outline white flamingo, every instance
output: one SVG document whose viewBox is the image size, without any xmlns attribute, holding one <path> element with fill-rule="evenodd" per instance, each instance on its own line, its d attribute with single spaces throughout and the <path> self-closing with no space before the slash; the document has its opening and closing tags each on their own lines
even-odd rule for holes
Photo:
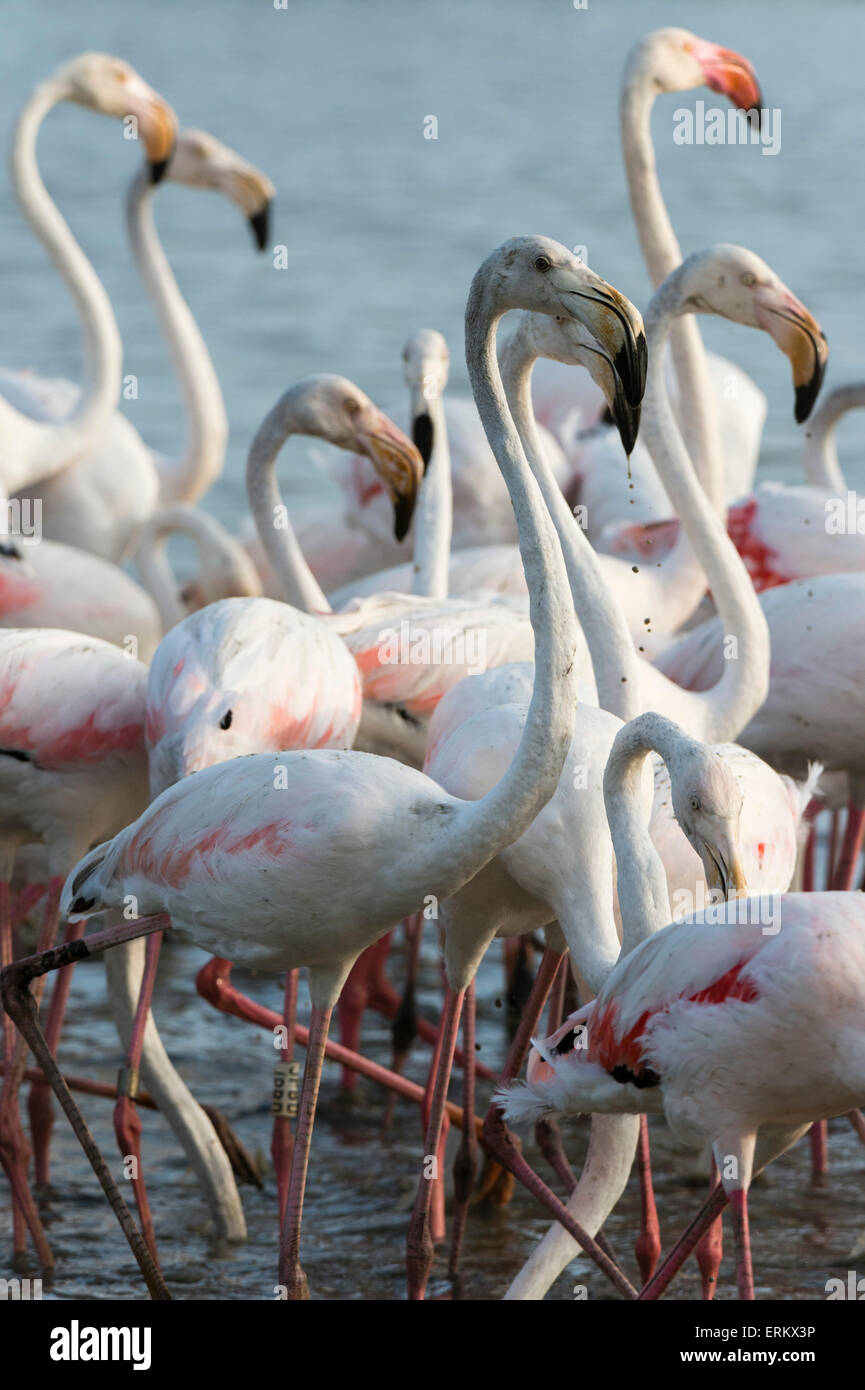
<svg viewBox="0 0 865 1390">
<path fill-rule="evenodd" d="M 159 181 L 174 144 L 177 120 L 163 99 L 125 62 L 104 54 L 85 53 L 71 60 L 35 89 L 19 115 L 13 140 L 11 166 L 13 186 L 23 213 L 64 280 L 76 304 L 83 336 L 86 384 L 75 405 L 62 419 L 46 421 L 13 398 L 22 378 L 6 374 L 0 380 L 0 492 L 7 496 L 35 481 L 57 474 L 93 445 L 107 425 L 120 393 L 122 350 L 113 311 L 101 284 L 46 190 L 39 173 L 35 149 L 40 126 L 46 115 L 60 102 L 72 102 L 116 119 L 135 118 L 150 167 L 149 178 Z"/>
</svg>

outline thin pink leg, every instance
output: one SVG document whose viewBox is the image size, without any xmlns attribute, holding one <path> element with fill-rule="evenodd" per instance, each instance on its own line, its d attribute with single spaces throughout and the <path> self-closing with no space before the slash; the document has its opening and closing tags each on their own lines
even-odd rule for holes
<svg viewBox="0 0 865 1390">
<path fill-rule="evenodd" d="M 826 885 L 827 889 L 831 887 L 833 879 L 837 857 L 837 850 L 840 826 L 840 811 L 836 809 L 831 812 L 830 835 L 828 853 L 828 859 L 826 879 Z"/>
<path fill-rule="evenodd" d="M 294 1047 L 299 973 L 297 969 L 287 972 L 284 995 L 283 1019 L 286 1030 L 285 1041 L 275 1072 L 273 1105 L 274 1119 L 271 1146 L 271 1154 L 277 1182 L 280 1221 L 284 1221 L 294 1146 L 292 1120 L 296 1119 L 298 1110 L 297 1078 L 300 1066 L 294 1059 Z"/>
<path fill-rule="evenodd" d="M 648 1282 L 654 1271 L 661 1252 L 660 1231 L 652 1181 L 649 1134 L 647 1117 L 641 1114 L 638 1147 L 638 1162 L 641 1198 L 641 1230 L 635 1245 L 635 1251 L 643 1283 Z"/>
<path fill-rule="evenodd" d="M 0 884 L 0 969 L 10 964 L 13 958 L 12 931 L 12 914 L 10 902 L 10 883 L 4 879 Z M 13 1222 L 13 1262 L 17 1262 L 26 1253 L 27 1241 L 27 1226 L 23 1210 L 13 1196 L 12 1204 Z M 5 1066 L 11 1067 L 15 1049 L 16 1030 L 12 1020 L 4 1011 L 3 1016 L 3 1056 Z"/>
<path fill-rule="evenodd" d="M 860 808 L 851 803 L 848 807 L 846 825 L 837 866 L 833 873 L 832 888 L 837 891 L 849 891 L 853 889 L 855 882 L 856 869 L 865 831 L 865 808 Z"/>
<path fill-rule="evenodd" d="M 747 1193 L 745 1189 L 736 1189 L 730 1195 L 730 1205 L 735 1241 L 737 1268 L 737 1283 L 740 1300 L 754 1301 L 754 1286 L 749 1229 Z"/>
<path fill-rule="evenodd" d="M 815 820 L 812 820 L 809 827 L 803 857 L 803 869 L 802 886 L 804 892 L 813 892 L 815 888 L 815 863 L 817 836 Z"/>
<path fill-rule="evenodd" d="M 577 1180 L 566 1155 L 558 1123 L 553 1115 L 537 1120 L 535 1127 L 535 1139 L 545 1159 L 564 1185 L 568 1194 L 575 1189 Z M 565 1017 L 564 1008 L 565 995 L 568 979 L 568 960 L 566 954 L 560 961 L 551 990 L 547 1027 L 548 1036 L 557 1030 Z"/>
<path fill-rule="evenodd" d="M 408 1232 L 407 1255 L 408 1299 L 415 1301 L 423 1300 L 434 1254 L 433 1237 L 430 1224 L 430 1210 L 432 1199 L 432 1179 L 440 1172 L 439 1154 L 447 1093 L 463 1000 L 463 992 L 447 988 L 439 1053 L 425 1142 L 423 1166 Z M 435 1155 L 434 1172 L 427 1173 L 427 1162 Z"/>
<path fill-rule="evenodd" d="M 303 1079 L 297 1128 L 280 1246 L 279 1283 L 285 1287 L 288 1300 L 308 1300 L 307 1280 L 300 1263 L 300 1243 L 304 1196 L 312 1133 L 326 1043 L 332 1009 L 312 1007 L 308 1047 Z"/>
<path fill-rule="evenodd" d="M 28 1111 L 34 1156 L 35 1182 L 39 1185 L 48 1185 L 50 1181 L 50 1145 L 54 1122 L 51 1092 L 46 1080 L 31 1084 L 28 1101 Z M 58 971 L 53 985 L 45 1029 L 46 1042 L 53 1055 L 57 1054 L 75 964 L 73 963 Z M 64 939 L 67 943 L 78 939 L 85 933 L 86 921 L 67 924 Z"/>
<path fill-rule="evenodd" d="M 126 1065 L 118 1079 L 118 1095 L 113 1114 L 114 1130 L 124 1169 L 128 1169 L 139 1214 L 142 1234 L 157 1266 L 159 1262 L 154 1227 L 142 1169 L 141 1143 L 142 1125 L 136 1102 L 144 1037 L 154 987 L 163 933 L 154 933 L 147 940 L 144 968 L 127 1052 Z"/>
<path fill-rule="evenodd" d="M 706 1302 L 712 1300 L 716 1291 L 718 1274 L 723 1255 L 723 1214 L 721 1211 L 711 1224 L 697 1246 L 696 1257 L 701 1276 L 703 1298 Z M 710 1181 L 710 1194 L 718 1182 L 718 1171 L 714 1155 L 711 1160 Z"/>
<path fill-rule="evenodd" d="M 644 1301 L 658 1299 L 690 1255 L 696 1248 L 704 1234 L 727 1204 L 729 1199 L 720 1181 L 706 1200 L 694 1219 L 651 1279 L 639 1293 L 639 1300 Z"/>
<path fill-rule="evenodd" d="M 811 1167 L 812 1185 L 819 1187 L 824 1184 L 828 1170 L 828 1126 L 826 1120 L 814 1121 L 809 1131 L 809 1138 L 811 1153 Z"/>
<path fill-rule="evenodd" d="M 455 1279 L 458 1274 L 469 1204 L 477 1180 L 479 1164 L 477 1131 L 474 1125 L 463 1125 L 460 1144 L 454 1164 L 454 1205 L 448 1274 Z M 465 992 L 462 1029 L 463 1044 L 465 1055 L 470 1058 L 475 1048 L 475 984 L 473 980 Z M 473 1066 L 467 1066 L 463 1073 L 463 1112 L 468 1115 L 474 1114 L 475 1105 L 475 1074 Z"/>
<path fill-rule="evenodd" d="M 27 1043 L 22 1035 L 13 1046 L 10 1062 L 4 1070 L 3 1086 L 0 1092 L 0 1159 L 12 1189 L 13 1201 L 22 1211 L 42 1267 L 47 1270 L 53 1267 L 53 1256 L 31 1193 L 27 1173 L 30 1157 L 30 1148 L 20 1119 L 19 1094 L 27 1059 Z M 39 951 L 47 951 L 53 944 L 57 931 L 59 912 L 59 901 L 63 880 L 58 876 L 50 880 L 38 944 Z M 35 982 L 31 996 L 37 1009 L 44 987 L 44 977 Z"/>
<path fill-rule="evenodd" d="M 161 1275 L 118 1187 L 49 1049 L 39 1024 L 38 1010 L 33 983 L 44 984 L 44 976 L 51 971 L 90 956 L 99 951 L 165 928 L 171 922 L 163 915 L 147 919 L 139 919 L 15 962 L 5 967 L 0 976 L 0 990 L 5 1008 L 45 1074 L 85 1153 L 122 1228 L 153 1298 L 166 1300 L 170 1296 Z M 23 1195 L 32 1201 L 26 1182 Z"/>
</svg>

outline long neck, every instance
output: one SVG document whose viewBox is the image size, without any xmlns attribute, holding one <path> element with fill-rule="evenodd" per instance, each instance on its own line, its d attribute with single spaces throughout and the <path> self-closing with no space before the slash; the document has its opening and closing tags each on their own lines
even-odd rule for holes
<svg viewBox="0 0 865 1390">
<path fill-rule="evenodd" d="M 510 341 L 502 358 L 502 376 L 509 406 L 530 467 L 538 483 L 558 535 L 567 572 L 572 600 L 589 648 L 601 707 L 627 721 L 641 711 L 639 664 L 624 614 L 607 585 L 596 553 L 571 512 L 543 451 L 531 398 L 531 374 L 537 355 L 528 338 L 518 331 Z"/>
<path fill-rule="evenodd" d="M 807 482 L 815 486 L 826 488 L 838 494 L 846 494 L 847 486 L 837 455 L 836 438 L 837 425 L 842 416 L 850 410 L 865 406 L 865 386 L 859 384 L 836 388 L 826 397 L 807 423 L 802 456 L 802 469 Z"/>
<path fill-rule="evenodd" d="M 304 432 L 303 423 L 294 412 L 291 392 L 289 390 L 265 417 L 253 441 L 247 463 L 246 477 L 248 498 L 261 542 L 288 603 L 307 612 L 331 612 L 331 607 L 304 556 L 282 500 L 276 473 L 276 459 L 283 445 L 291 434 Z"/>
<path fill-rule="evenodd" d="M 187 426 L 187 443 L 182 457 L 160 463 L 161 500 L 167 502 L 194 502 L 200 499 L 217 479 L 223 466 L 228 436 L 228 422 L 219 382 L 204 340 L 176 282 L 156 232 L 152 207 L 153 188 L 147 168 L 143 168 L 132 182 L 127 199 L 127 226 L 132 251 L 142 282 L 154 306 L 164 339 L 168 344 L 184 402 Z"/>
<path fill-rule="evenodd" d="M 414 594 L 440 599 L 448 596 L 450 550 L 452 530 L 452 495 L 450 451 L 442 397 L 437 393 L 427 404 L 433 432 L 433 447 L 420 490 L 414 516 L 414 555 L 412 589 Z"/>
<path fill-rule="evenodd" d="M 486 435 L 509 490 L 517 522 L 520 551 L 530 597 L 530 616 L 535 638 L 535 671 L 533 691 L 520 743 L 506 774 L 479 802 L 465 803 L 437 858 L 437 868 L 463 882 L 502 849 L 520 836 L 555 791 L 572 736 L 577 680 L 575 663 L 576 627 L 560 545 L 539 488 L 532 476 L 507 406 L 495 352 L 495 330 L 501 313 L 491 305 L 488 278 L 480 271 L 472 285 L 466 311 L 466 358 L 474 397 Z"/>
<path fill-rule="evenodd" d="M 142 583 L 156 603 L 164 631 L 168 630 L 188 614 L 179 597 L 180 586 L 167 553 L 166 543 L 171 534 L 181 534 L 191 539 L 195 546 L 199 574 L 203 575 L 214 560 L 220 563 L 225 577 L 225 590 L 233 595 L 254 596 L 262 592 L 254 568 L 240 543 L 212 516 L 187 504 L 175 504 L 159 508 L 144 524 L 134 558 Z M 205 591 L 204 598 L 209 601 L 213 596 Z"/>
<path fill-rule="evenodd" d="M 695 476 L 671 410 L 663 367 L 663 352 L 673 317 L 683 311 L 682 274 L 677 270 L 654 295 L 645 318 L 649 355 L 649 369 L 641 430 L 676 515 L 702 564 L 725 633 L 725 671 L 714 689 L 693 696 L 693 718 L 688 721 L 689 732 L 713 743 L 735 738 L 766 698 L 769 679 L 769 639 L 767 623 L 743 563 Z"/>
<path fill-rule="evenodd" d="M 5 482 L 16 479 L 9 489 L 60 473 L 91 446 L 107 423 L 118 398 L 121 384 L 122 348 L 115 318 L 105 290 L 48 193 L 40 176 L 36 156 L 36 141 L 42 121 L 53 106 L 65 97 L 65 90 L 50 81 L 37 88 L 21 112 L 14 133 L 11 155 L 11 177 L 22 211 L 71 292 L 82 328 L 84 353 L 84 383 L 78 403 L 68 418 L 58 424 L 35 423 L 3 403 L 0 407 L 0 467 Z M 14 451 L 15 439 L 23 446 Z"/>
<path fill-rule="evenodd" d="M 650 753 L 657 752 L 667 760 L 676 738 L 668 721 L 655 714 L 641 714 L 618 732 L 604 774 L 604 792 L 607 815 L 616 858 L 618 895 L 622 922 L 622 953 L 626 953 L 649 935 L 670 922 L 671 914 L 664 866 L 652 842 L 644 813 L 641 786 L 646 760 Z"/>
<path fill-rule="evenodd" d="M 682 261 L 681 250 L 661 193 L 651 133 L 651 113 L 656 93 L 651 77 L 640 64 L 639 49 L 625 71 L 620 108 L 621 139 L 631 208 L 645 262 L 653 284 L 656 289 Z M 724 507 L 723 464 L 719 424 L 704 346 L 697 322 L 690 317 L 675 323 L 671 336 L 671 347 L 679 390 L 679 411 L 688 454 L 694 460 L 698 478 L 718 511 Z"/>
</svg>

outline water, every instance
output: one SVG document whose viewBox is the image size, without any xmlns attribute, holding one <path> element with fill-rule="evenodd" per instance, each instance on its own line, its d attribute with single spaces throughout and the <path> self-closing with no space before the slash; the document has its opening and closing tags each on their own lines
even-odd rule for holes
<svg viewBox="0 0 865 1390">
<path fill-rule="evenodd" d="M 770 105 L 782 108 L 782 152 L 772 159 L 751 148 L 673 146 L 673 111 L 704 93 L 659 98 L 653 119 L 661 183 L 685 251 L 723 239 L 742 242 L 762 254 L 819 317 L 831 344 L 830 384 L 862 376 L 861 231 L 864 207 L 858 110 L 865 11 L 855 0 L 698 6 L 684 0 L 593 0 L 580 12 L 565 0 L 455 4 L 296 0 L 286 12 L 240 0 L 119 6 L 108 0 L 48 7 L 6 0 L 0 78 L 6 129 L 33 84 L 78 50 L 97 47 L 126 57 L 175 104 L 182 121 L 209 129 L 270 173 L 279 191 L 272 240 L 287 247 L 288 269 L 254 255 L 237 210 L 212 195 L 167 186 L 159 192 L 158 221 L 164 244 L 211 350 L 225 393 L 232 433 L 226 470 L 207 504 L 234 528 L 243 509 L 242 465 L 253 430 L 285 386 L 310 371 L 340 370 L 384 403 L 400 396 L 399 352 L 406 335 L 423 325 L 441 328 L 452 345 L 454 391 L 467 389 L 460 347 L 465 293 L 476 266 L 491 248 L 515 233 L 540 232 L 588 249 L 590 264 L 644 306 L 649 289 L 626 204 L 617 133 L 618 81 L 626 47 L 651 27 L 679 22 L 750 55 Z M 401 1298 L 404 1234 L 422 1147 L 417 1113 L 401 1101 L 392 1135 L 382 1135 L 382 1098 L 365 1082 L 347 1103 L 330 1064 L 325 1071 L 310 1181 L 303 1256 L 314 1297 Z M 124 406 L 148 443 L 170 453 L 180 448 L 183 420 L 162 344 L 123 243 L 122 196 L 138 155 L 114 124 L 65 106 L 46 121 L 39 149 L 44 178 L 105 282 L 117 312 L 139 399 Z M 830 1181 L 823 1193 L 809 1193 L 807 1145 L 783 1157 L 753 1193 L 753 1227 L 759 1297 L 823 1298 L 826 1278 L 846 1275 L 849 1251 L 860 1231 L 862 1155 L 845 1121 L 832 1125 Z M 145 1158 L 162 1258 L 177 1298 L 272 1298 L 276 1263 L 275 1192 L 269 1169 L 263 1190 L 243 1189 L 251 1241 L 228 1255 L 211 1251 L 203 1203 L 161 1118 L 145 1112 Z M 201 1006 L 190 985 L 200 954 L 177 944 L 164 951 L 156 1010 L 168 1047 L 200 1099 L 222 1106 L 249 1148 L 268 1154 L 271 1040 Z M 128 1251 L 66 1126 L 58 1123 L 50 1235 L 58 1253 L 57 1297 L 137 1298 L 141 1291 Z M 79 379 L 79 335 L 71 305 L 9 199 L 0 209 L 5 294 L 0 313 L 6 363 Z M 703 320 L 708 345 L 739 360 L 770 397 L 762 466 L 767 476 L 795 478 L 799 447 L 788 365 L 762 335 Z M 519 1192 L 512 1206 L 474 1210 L 467 1235 L 465 1297 L 498 1298 L 548 1222 Z M 61 1060 L 67 1069 L 114 1080 L 120 1058 L 98 966 L 76 972 Z M 660 1125 L 652 1126 L 664 1243 L 680 1230 L 700 1200 Z M 494 1066 L 504 1058 L 500 959 L 495 948 L 479 978 L 481 1056 Z M 637 1197 L 634 1181 L 606 1228 L 632 1278 Z M 557 1282 L 552 1297 L 569 1300 L 576 1282 L 606 1297 L 602 1278 L 580 1261 Z M 85 1097 L 84 1108 L 106 1153 L 113 1154 L 109 1103 Z M 389 1061 L 388 1027 L 368 1018 L 363 1045 L 377 1060 Z M 433 955 L 426 958 L 422 1007 L 435 1018 L 440 997 Z M 0 1272 L 11 1275 L 9 1213 L 0 1209 Z M 325 496 L 322 479 L 295 471 L 294 495 Z M 238 977 L 239 984 L 278 1008 L 277 984 Z M 696 1273 L 690 1264 L 668 1296 L 696 1297 Z M 842 437 L 842 461 L 855 461 L 855 424 Z M 567 1144 L 579 1163 L 586 1129 L 574 1126 Z M 718 1297 L 730 1297 L 734 1285 L 728 1252 Z M 408 1073 L 423 1081 L 427 1053 L 419 1049 Z M 438 117 L 438 141 L 422 138 L 427 114 Z M 439 1257 L 432 1293 L 446 1292 Z"/>
</svg>

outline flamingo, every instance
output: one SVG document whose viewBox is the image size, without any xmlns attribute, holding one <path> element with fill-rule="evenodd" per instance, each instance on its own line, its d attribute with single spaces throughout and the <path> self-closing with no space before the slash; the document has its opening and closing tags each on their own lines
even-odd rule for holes
<svg viewBox="0 0 865 1390">
<path fill-rule="evenodd" d="M 865 405 L 865 386 L 853 384 L 834 389 L 809 418 L 801 458 L 805 484 L 791 484 L 774 481 L 761 482 L 751 494 L 737 499 L 727 509 L 727 529 L 745 563 L 757 592 L 801 578 L 830 573 L 842 573 L 865 569 L 865 554 L 855 496 L 852 500 L 838 462 L 834 436 L 839 420 L 850 410 Z M 679 524 L 676 519 L 607 529 L 604 545 L 613 552 L 660 559 L 678 537 Z"/>
<path fill-rule="evenodd" d="M 0 492 L 4 499 L 31 483 L 59 473 L 94 444 L 107 425 L 121 389 L 121 344 L 111 305 L 99 281 L 42 183 L 34 151 L 41 123 L 53 107 L 66 100 L 117 119 L 133 118 L 146 151 L 150 178 L 156 182 L 162 177 L 175 140 L 176 120 L 170 107 L 127 63 L 105 54 L 85 53 L 62 65 L 53 76 L 35 88 L 19 115 L 13 141 L 11 166 L 14 191 L 30 226 L 43 243 L 75 300 L 83 333 L 86 387 L 69 413 L 56 420 L 41 420 L 9 398 L 14 380 L 7 375 L 0 382 Z"/>
<path fill-rule="evenodd" d="M 21 497 L 40 496 L 43 533 L 47 538 L 73 544 L 118 563 L 127 559 L 145 520 L 162 505 L 198 501 L 221 473 L 228 434 L 228 424 L 219 383 L 203 338 L 180 292 L 155 230 L 152 205 L 154 186 L 145 165 L 131 181 L 127 202 L 127 227 L 137 271 L 153 303 L 174 362 L 186 407 L 189 436 L 184 454 L 174 460 L 154 453 L 124 416 L 115 411 L 92 447 L 70 468 L 17 494 Z M 268 177 L 206 131 L 181 130 L 163 180 L 193 187 L 220 191 L 241 209 L 250 222 L 259 251 L 267 245 L 269 210 L 274 191 Z M 13 396 L 18 407 L 42 419 L 61 418 L 75 408 L 79 389 L 64 381 L 45 382 L 28 374 L 0 375 L 0 387 Z"/>
<path fill-rule="evenodd" d="M 148 593 L 118 567 L 96 556 L 58 542 L 41 541 L 32 545 L 16 535 L 8 535 L 0 540 L 0 626 L 7 628 L 60 628 L 98 637 L 147 662 L 161 639 L 162 627 L 158 608 Z"/>
<path fill-rule="evenodd" d="M 660 189 L 651 137 L 651 109 L 658 92 L 686 91 L 705 84 L 744 110 L 761 107 L 761 95 L 753 68 L 746 58 L 679 27 L 652 31 L 632 49 L 625 64 L 620 107 L 622 147 L 632 212 L 652 285 L 658 288 L 683 259 Z M 709 474 L 718 481 L 711 498 L 716 508 L 751 486 L 766 409 L 765 397 L 735 364 L 705 352 L 695 320 L 677 322 L 670 340 L 678 390 L 677 411 L 687 446 L 702 481 Z M 611 523 L 670 516 L 671 507 L 648 454 L 639 444 L 631 460 L 632 489 L 619 484 L 613 464 L 618 456 L 617 442 L 611 432 L 582 441 L 576 452 L 566 432 L 559 435 L 577 468 L 575 487 L 593 540 L 598 541 Z M 544 363 L 535 385 L 540 420 L 547 421 L 551 405 L 572 424 L 576 418 L 583 429 L 604 407 L 596 392 L 592 403 L 574 398 L 560 369 Z"/>
<path fill-rule="evenodd" d="M 48 890 L 40 941 L 51 945 L 57 928 L 59 890 L 70 866 L 95 842 L 115 832 L 147 806 L 148 774 L 145 734 L 146 667 L 107 642 L 64 630 L 1 630 L 0 637 L 0 939 L 4 963 L 11 959 L 8 887 L 16 848 L 39 843 L 45 847 Z M 196 1102 L 150 1032 L 145 1049 L 145 1081 L 183 1144 L 204 1186 L 218 1232 L 233 1241 L 245 1238 L 245 1223 L 231 1169 L 210 1119 Z M 15 1195 L 16 1209 L 25 1212 L 43 1264 L 53 1262 L 26 1185 L 27 1148 L 18 1118 L 17 1093 L 24 1057 L 4 1079 L 0 1149 Z M 38 1181 L 47 1183 L 51 1114 L 45 1086 L 34 1086 L 30 1104 Z M 68 973 L 62 990 L 53 995 L 48 1025 L 53 1047 L 59 1038 Z M 16 1216 L 16 1249 L 20 1249 L 24 1233 Z"/>
<path fill-rule="evenodd" d="M 181 503 L 161 507 L 147 519 L 141 529 L 133 560 L 142 583 L 157 605 L 163 629 L 166 633 L 187 615 L 223 598 L 236 597 L 257 597 L 261 595 L 261 582 L 255 566 L 242 544 L 214 517 L 199 507 Z M 177 579 L 165 548 L 170 537 L 185 536 L 192 541 L 196 554 L 194 577 L 181 584 Z"/>
<path fill-rule="evenodd" d="M 536 687 L 517 756 L 494 791 L 475 803 L 452 797 L 414 768 L 376 755 L 323 749 L 258 755 L 217 764 L 168 788 L 128 829 L 84 858 L 65 884 L 61 909 L 75 918 L 133 895 L 145 918 L 107 935 L 117 942 L 162 928 L 168 915 L 181 934 L 232 959 L 272 970 L 308 965 L 313 1011 L 281 1248 L 280 1281 L 290 1299 L 306 1294 L 298 1250 L 303 1197 L 322 1058 L 332 1007 L 354 959 L 399 920 L 416 910 L 428 892 L 445 900 L 526 828 L 555 789 L 568 746 L 576 680 L 573 664 L 575 624 L 558 541 L 508 415 L 495 363 L 494 330 L 501 315 L 514 306 L 595 318 L 598 310 L 586 307 L 586 291 L 593 281 L 572 255 L 545 238 L 527 236 L 504 244 L 483 263 L 472 282 L 466 312 L 466 352 L 473 391 L 487 434 L 511 490 L 531 586 L 537 652 Z M 30 963 L 5 969 L 4 1004 L 33 1045 L 68 1113 L 78 1113 L 21 993 L 29 994 Z M 128 1231 L 128 1209 L 97 1155 L 99 1176 Z M 78 956 L 90 949 L 79 941 L 68 948 Z M 136 1244 L 136 1253 L 151 1278 L 151 1267 Z"/>
<path fill-rule="evenodd" d="M 830 892 L 788 894 L 724 904 L 658 930 L 616 965 L 597 998 L 569 1018 L 551 1037 L 536 1045 L 525 1087 L 511 1087 L 499 1096 L 504 1112 L 513 1122 L 551 1112 L 663 1113 L 674 1134 L 684 1141 L 710 1143 L 733 1218 L 739 1298 L 754 1299 L 747 1195 L 753 1176 L 797 1141 L 814 1120 L 849 1112 L 865 1100 L 865 1038 L 861 1024 L 865 996 L 865 901 L 855 894 Z M 669 1262 L 641 1294 L 656 1297 L 687 1253 L 716 1220 L 723 1202 L 716 1193 Z"/>
</svg>

